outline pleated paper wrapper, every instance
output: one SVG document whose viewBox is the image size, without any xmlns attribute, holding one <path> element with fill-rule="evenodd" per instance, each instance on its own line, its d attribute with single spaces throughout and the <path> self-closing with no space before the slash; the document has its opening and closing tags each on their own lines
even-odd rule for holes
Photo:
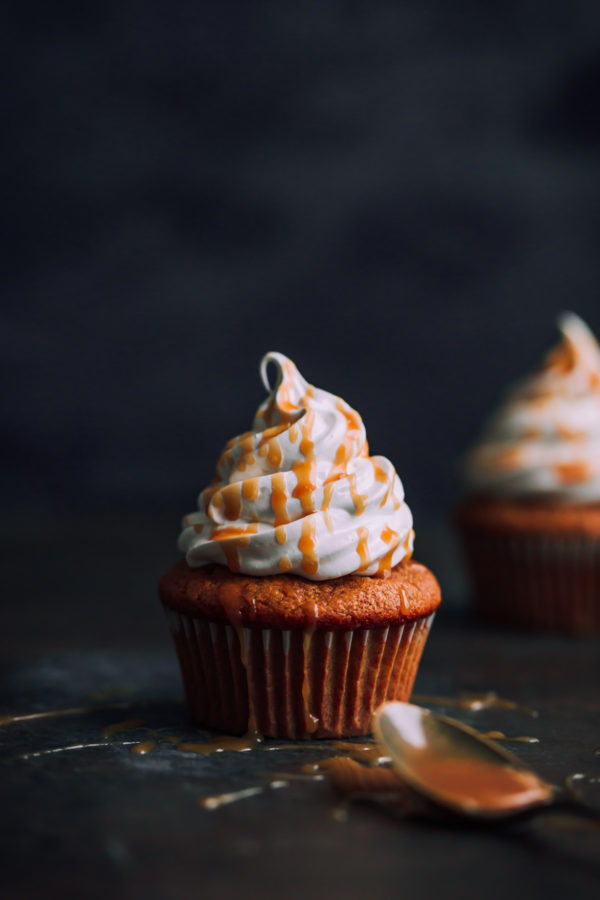
<svg viewBox="0 0 600 900">
<path fill-rule="evenodd" d="M 253 728 L 266 737 L 293 738 L 322 738 L 361 735 L 369 732 L 372 713 L 384 700 L 408 700 L 433 617 L 429 615 L 412 621 L 387 627 L 332 631 L 287 630 L 258 628 L 234 628 L 228 624 L 204 620 L 165 607 L 179 659 L 186 696 L 195 721 L 200 725 L 234 734 L 242 734 Z"/>
<path fill-rule="evenodd" d="M 585 536 L 511 535 L 464 528 L 462 534 L 467 563 L 471 573 L 477 607 L 486 618 L 495 622 L 534 630 L 579 633 L 600 632 L 600 539 Z"/>
</svg>

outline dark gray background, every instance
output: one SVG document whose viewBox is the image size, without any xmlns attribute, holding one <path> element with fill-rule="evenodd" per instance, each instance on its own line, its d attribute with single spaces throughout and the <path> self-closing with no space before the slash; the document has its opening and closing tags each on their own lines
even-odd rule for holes
<svg viewBox="0 0 600 900">
<path fill-rule="evenodd" d="M 555 339 L 555 317 L 564 307 L 576 310 L 600 332 L 600 115 L 600 8 L 596 2 L 510 2 L 232 3 L 117 0 L 103 3 L 16 3 L 3 9 L 0 33 L 9 96 L 3 124 L 9 156 L 4 169 L 7 262 L 1 335 L 8 387 L 3 415 L 3 499 L 10 509 L 167 509 L 173 512 L 164 538 L 174 542 L 179 514 L 191 510 L 224 441 L 247 426 L 263 394 L 256 367 L 264 351 L 277 348 L 291 356 L 309 381 L 340 394 L 363 414 L 372 450 L 389 456 L 397 466 L 415 515 L 418 556 L 435 555 L 440 527 L 456 497 L 456 461 L 507 383 L 531 368 Z"/>
</svg>

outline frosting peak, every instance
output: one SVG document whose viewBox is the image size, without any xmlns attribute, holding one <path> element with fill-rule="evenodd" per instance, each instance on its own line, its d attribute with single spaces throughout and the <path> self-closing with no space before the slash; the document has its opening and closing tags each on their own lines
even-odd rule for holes
<svg viewBox="0 0 600 900">
<path fill-rule="evenodd" d="M 600 500 L 600 349 L 591 331 L 579 317 L 572 313 L 565 313 L 557 320 L 563 339 L 547 356 L 541 369 L 516 385 L 489 423 L 480 442 L 467 458 L 467 480 L 473 489 L 504 495 L 521 496 L 550 495 L 565 501 L 594 502 Z"/>
<path fill-rule="evenodd" d="M 196 567 L 211 563 L 225 564 L 233 571 L 260 576 L 290 571 L 312 580 L 330 579 L 353 573 L 364 575 L 384 574 L 413 551 L 412 515 L 405 501 L 402 484 L 392 464 L 384 457 L 370 457 L 362 417 L 343 400 L 306 382 L 292 361 L 278 352 L 266 353 L 259 369 L 268 396 L 257 410 L 250 430 L 228 441 L 217 463 L 215 480 L 199 494 L 197 511 L 185 517 L 178 544 L 190 566 Z M 276 368 L 273 389 L 268 378 L 269 363 Z"/>
</svg>

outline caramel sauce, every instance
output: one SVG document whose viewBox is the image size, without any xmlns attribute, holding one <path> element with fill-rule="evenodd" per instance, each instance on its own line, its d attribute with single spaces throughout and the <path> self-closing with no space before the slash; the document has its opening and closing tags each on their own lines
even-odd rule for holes
<svg viewBox="0 0 600 900">
<path fill-rule="evenodd" d="M 121 709 L 124 710 L 132 708 L 135 704 L 127 702 L 115 702 L 117 703 L 88 706 L 56 709 L 22 714 L 11 714 L 0 716 L 0 727 L 19 722 L 30 721 L 39 719 L 64 717 L 71 716 L 85 715 L 91 712 L 117 710 Z"/>
<path fill-rule="evenodd" d="M 144 721 L 139 719 L 130 719 L 111 724 L 103 728 L 101 732 L 101 737 L 107 738 L 118 732 L 130 730 L 143 727 L 147 724 Z"/>
<path fill-rule="evenodd" d="M 475 711 L 490 709 L 520 710 L 535 718 L 540 714 L 536 711 L 525 707 L 511 700 L 501 698 L 493 692 L 474 693 L 470 692 L 460 692 L 458 697 L 448 697 L 433 695 L 413 694 L 410 701 L 425 706 L 448 706 Z"/>
<path fill-rule="evenodd" d="M 280 545 L 284 545 L 286 541 L 286 532 L 284 526 L 277 526 L 275 529 L 275 534 L 276 540 Z"/>
<path fill-rule="evenodd" d="M 319 770 L 328 775 L 333 786 L 338 791 L 345 794 L 360 793 L 405 791 L 406 787 L 399 775 L 393 769 L 385 768 L 369 768 L 346 756 L 339 756 L 322 760 L 318 764 Z"/>
<path fill-rule="evenodd" d="M 479 808 L 494 812 L 525 805 L 538 801 L 548 801 L 552 794 L 552 789 L 532 773 L 475 757 L 445 757 L 437 753 L 429 754 L 421 747 L 418 751 L 418 763 L 417 768 L 420 777 L 434 796 L 438 795 L 459 806 L 474 809 Z"/>
<path fill-rule="evenodd" d="M 259 477 L 244 479 L 243 483 L 242 492 L 244 499 L 253 502 L 257 501 L 259 496 L 259 490 L 260 482 Z"/>
<path fill-rule="evenodd" d="M 216 541 L 222 542 L 221 547 L 226 558 L 227 565 L 230 571 L 235 573 L 240 571 L 240 565 L 239 548 L 248 546 L 250 542 L 250 536 L 257 533 L 258 527 L 257 523 L 252 523 L 247 526 L 215 526 L 211 533 L 211 538 Z M 230 539 L 237 539 L 234 541 Z"/>
<path fill-rule="evenodd" d="M 318 559 L 315 532 L 315 523 L 313 518 L 310 516 L 303 519 L 302 526 L 301 536 L 298 542 L 298 548 L 302 554 L 302 568 L 307 574 L 312 575 L 316 574 L 318 567 Z"/>
<path fill-rule="evenodd" d="M 135 744 L 131 747 L 131 752 L 138 755 L 145 755 L 153 750 L 157 745 L 157 740 L 147 740 L 139 743 Z"/>
<path fill-rule="evenodd" d="M 350 741 L 334 740 L 327 743 L 328 749 L 341 753 L 346 757 L 360 763 L 365 763 L 371 766 L 376 766 L 389 759 L 382 753 L 381 749 L 377 743 L 373 742 L 358 744 Z"/>
<path fill-rule="evenodd" d="M 376 463 L 372 462 L 375 480 L 381 483 L 387 483 L 388 485 L 387 489 L 380 503 L 380 508 L 384 507 L 388 501 L 393 485 L 393 479 L 390 479 L 383 468 Z"/>
<path fill-rule="evenodd" d="M 368 497 L 365 495 L 359 494 L 356 487 L 357 477 L 355 473 L 350 473 L 348 477 L 350 489 L 350 493 L 355 507 L 355 511 L 356 515 L 361 515 L 364 511 Z"/>
<path fill-rule="evenodd" d="M 561 439 L 566 440 L 577 440 L 581 439 L 585 437 L 585 432 L 577 431 L 562 424 L 558 424 L 556 428 L 557 434 Z"/>
<path fill-rule="evenodd" d="M 333 523 L 330 512 L 330 506 L 335 485 L 333 481 L 324 485 L 323 502 L 322 509 L 327 527 L 330 532 L 333 533 L 334 529 Z"/>
<path fill-rule="evenodd" d="M 359 527 L 357 530 L 357 538 L 358 538 L 356 550 L 360 560 L 360 565 L 358 571 L 364 571 L 370 564 L 371 560 L 368 548 L 368 543 L 369 533 L 367 527 Z"/>
<path fill-rule="evenodd" d="M 242 482 L 233 482 L 222 488 L 221 493 L 224 504 L 224 510 L 225 518 L 231 521 L 236 521 L 240 519 L 242 511 Z"/>
<path fill-rule="evenodd" d="M 569 341 L 565 340 L 547 354 L 544 366 L 547 370 L 556 372 L 558 374 L 566 374 L 574 369 L 576 362 L 576 357 L 574 349 Z"/>
<path fill-rule="evenodd" d="M 575 462 L 573 463 L 565 463 L 556 465 L 554 469 L 559 480 L 564 484 L 576 484 L 588 480 L 591 474 L 590 467 L 586 462 Z"/>
<path fill-rule="evenodd" d="M 522 460 L 522 454 L 520 448 L 508 448 L 496 454 L 493 459 L 493 466 L 505 470 L 513 469 L 520 467 Z"/>
<path fill-rule="evenodd" d="M 338 447 L 335 455 L 333 464 L 328 476 L 327 481 L 334 480 L 342 475 L 346 475 L 346 468 L 360 435 L 360 425 L 361 421 L 358 413 L 350 408 L 339 397 L 335 404 L 338 412 L 342 414 L 346 420 L 347 427 L 342 441 Z M 366 455 L 362 452 L 366 448 L 363 446 L 359 455 Z"/>
<path fill-rule="evenodd" d="M 285 480 L 285 476 L 282 472 L 272 475 L 271 484 L 271 504 L 274 514 L 274 524 L 276 528 L 289 522 L 287 511 L 287 501 L 288 499 Z M 281 543 L 285 542 L 285 537 L 283 541 L 278 541 Z"/>
<path fill-rule="evenodd" d="M 218 600 L 231 626 L 235 631 L 239 642 L 241 662 L 246 671 L 247 677 L 249 715 L 248 720 L 248 733 L 253 736 L 257 734 L 255 713 L 250 685 L 250 673 L 248 669 L 248 648 L 243 623 L 242 610 L 244 606 L 244 601 L 240 596 L 235 586 L 225 582 L 220 586 Z"/>
<path fill-rule="evenodd" d="M 299 435 L 298 428 L 296 424 L 290 426 L 288 434 L 289 440 L 292 443 L 296 443 L 298 439 Z"/>
<path fill-rule="evenodd" d="M 305 415 L 300 422 L 301 439 L 299 445 L 299 449 L 304 459 L 295 461 L 292 465 L 292 469 L 298 481 L 292 493 L 295 498 L 299 499 L 305 513 L 313 511 L 313 496 L 316 489 L 316 478 L 317 464 L 312 436 L 312 429 L 314 422 L 314 410 L 307 408 Z M 305 397 L 309 395 L 310 387 Z"/>
<path fill-rule="evenodd" d="M 237 544 L 240 546 L 248 546 L 250 539 L 250 535 L 257 533 L 258 529 L 256 522 L 246 526 L 215 526 L 211 533 L 211 539 L 218 541 L 223 541 L 232 538 L 238 538 Z"/>
<path fill-rule="evenodd" d="M 47 749 L 19 754 L 18 758 L 23 760 L 61 753 L 71 751 L 86 749 L 92 749 L 119 746 L 129 746 L 136 745 L 138 741 L 108 741 L 104 740 L 99 742 L 82 743 Z"/>
<path fill-rule="evenodd" d="M 399 537 L 398 533 L 387 526 L 385 526 L 381 533 L 381 538 L 386 544 L 391 545 L 389 550 L 380 560 L 377 571 L 377 575 L 389 577 L 391 573 L 393 555 L 398 545 Z"/>
<path fill-rule="evenodd" d="M 403 616 L 409 615 L 410 611 L 410 605 L 407 598 L 405 590 L 401 587 L 399 597 L 399 604 L 400 610 Z"/>
<path fill-rule="evenodd" d="M 318 618 L 318 611 L 317 604 L 313 601 L 307 603 L 304 610 L 306 619 L 306 624 L 303 637 L 303 668 L 302 689 L 303 709 L 304 727 L 307 734 L 313 734 L 318 726 L 319 722 L 318 718 L 313 715 L 311 711 L 311 692 L 309 674 L 309 658 L 312 636 L 314 632 Z"/>
<path fill-rule="evenodd" d="M 177 744 L 176 749 L 180 751 L 200 755 L 209 755 L 213 753 L 226 752 L 245 752 L 257 749 L 260 745 L 261 741 L 256 732 L 252 732 L 241 737 L 222 735 L 205 742 L 191 742 L 185 741 Z"/>
<path fill-rule="evenodd" d="M 220 488 L 216 488 L 213 492 L 211 496 L 209 507 L 209 515 L 212 511 L 213 515 L 210 518 L 214 517 L 214 514 L 220 515 L 224 513 L 224 501 L 222 493 Z"/>
<path fill-rule="evenodd" d="M 277 469 L 281 464 L 283 457 L 283 452 L 278 440 L 275 438 L 268 442 L 267 461 L 272 468 Z"/>
<path fill-rule="evenodd" d="M 279 560 L 278 566 L 280 571 L 285 572 L 289 571 L 292 567 L 292 563 L 287 556 L 282 556 Z"/>
<path fill-rule="evenodd" d="M 257 785 L 236 791 L 200 797 L 197 801 L 198 805 L 203 809 L 214 810 L 222 806 L 264 793 L 265 787 Z"/>
<path fill-rule="evenodd" d="M 508 736 L 501 731 L 494 730 L 486 732 L 481 732 L 482 736 L 495 740 L 504 740 L 516 742 L 531 743 L 539 743 L 539 738 L 528 736 Z"/>
</svg>

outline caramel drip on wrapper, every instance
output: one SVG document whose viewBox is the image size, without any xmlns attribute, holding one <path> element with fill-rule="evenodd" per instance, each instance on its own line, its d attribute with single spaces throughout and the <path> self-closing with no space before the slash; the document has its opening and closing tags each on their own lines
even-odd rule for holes
<svg viewBox="0 0 600 900">
<path fill-rule="evenodd" d="M 305 612 L 307 623 L 304 630 L 303 641 L 303 671 L 302 690 L 304 725 L 307 734 L 312 734 L 318 728 L 318 718 L 311 713 L 311 700 L 310 675 L 309 671 L 310 663 L 310 654 L 312 637 L 315 630 L 318 617 L 318 611 L 317 604 L 313 601 L 307 603 L 305 607 Z"/>
</svg>

